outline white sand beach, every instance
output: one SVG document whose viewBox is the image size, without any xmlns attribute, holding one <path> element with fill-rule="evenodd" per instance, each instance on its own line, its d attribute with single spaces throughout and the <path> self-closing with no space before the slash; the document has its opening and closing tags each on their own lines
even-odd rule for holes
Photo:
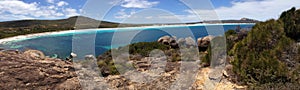
<svg viewBox="0 0 300 90">
<path fill-rule="evenodd" d="M 88 29 L 72 30 L 68 30 L 60 31 L 50 32 L 38 33 L 22 35 L 11 37 L 0 39 L 0 44 L 4 44 L 8 42 L 16 41 L 20 41 L 30 39 L 39 37 L 43 36 L 52 35 L 56 35 L 67 34 L 81 32 L 94 32 L 107 30 L 108 31 L 123 30 L 138 29 L 151 28 L 155 28 L 172 27 L 189 26 L 205 26 L 222 25 L 229 25 L 236 24 L 240 25 L 251 24 L 256 24 L 254 23 L 216 23 L 212 24 L 208 23 L 202 23 L 204 24 L 200 23 L 202 24 L 190 24 L 186 25 L 188 24 L 174 25 L 159 25 L 147 26 L 133 27 L 129 27 L 113 28 L 98 28 Z"/>
</svg>

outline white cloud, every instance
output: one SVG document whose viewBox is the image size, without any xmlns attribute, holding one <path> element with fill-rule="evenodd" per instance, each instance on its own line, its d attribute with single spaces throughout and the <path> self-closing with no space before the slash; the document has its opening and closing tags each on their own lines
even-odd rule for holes
<svg viewBox="0 0 300 90">
<path fill-rule="evenodd" d="M 177 15 L 173 13 L 168 12 L 160 9 L 150 9 L 144 10 L 137 12 L 133 11 L 129 11 L 129 12 L 124 9 L 120 10 L 115 16 L 116 19 L 122 20 L 123 23 L 182 23 L 186 21 L 187 22 L 200 21 L 199 18 L 198 19 L 196 15 Z"/>
<path fill-rule="evenodd" d="M 144 18 L 148 19 L 152 19 L 154 17 L 152 16 L 148 16 Z"/>
<path fill-rule="evenodd" d="M 205 20 L 209 19 L 213 19 L 216 17 L 210 17 L 210 14 L 214 14 L 216 11 L 220 19 L 238 19 L 243 18 L 243 17 L 256 19 L 261 20 L 265 20 L 273 18 L 278 18 L 281 13 L 286 10 L 290 9 L 291 7 L 295 7 L 300 8 L 300 0 L 244 0 L 242 1 L 233 1 L 232 4 L 234 4 L 230 7 L 224 7 L 216 8 L 214 11 L 210 10 L 194 10 L 201 16 L 206 16 L 205 19 Z"/>
<path fill-rule="evenodd" d="M 110 0 L 112 1 L 107 4 L 116 5 L 121 4 L 119 3 L 123 0 Z"/>
<path fill-rule="evenodd" d="M 58 7 L 52 4 L 53 5 L 46 6 L 42 6 L 38 3 L 37 2 L 27 3 L 23 1 L 15 0 L 3 0 L 5 1 L 0 1 L 0 21 L 14 20 L 27 19 L 31 19 L 48 18 L 46 19 L 57 18 L 66 17 L 74 15 L 79 15 L 76 9 L 68 8 Z"/>
<path fill-rule="evenodd" d="M 178 21 L 178 19 L 185 22 L 198 22 L 204 20 L 221 20 L 236 19 L 240 19 L 245 17 L 259 20 L 264 21 L 264 20 L 273 19 L 271 18 L 277 19 L 283 11 L 290 9 L 291 7 L 295 7 L 300 8 L 300 0 L 288 0 L 290 1 L 282 0 L 234 0 L 231 2 L 233 6 L 225 7 L 220 7 L 213 9 L 206 9 L 188 10 L 184 10 L 187 14 L 164 15 L 155 15 L 152 13 L 148 13 L 148 15 L 153 15 L 151 16 L 147 16 L 147 14 L 141 15 L 132 15 L 130 12 L 120 11 L 115 16 L 115 18 L 121 19 L 125 19 L 129 17 L 132 18 L 137 18 L 131 20 L 136 20 L 140 18 L 141 22 L 149 20 L 155 21 L 155 19 L 158 23 L 159 21 L 164 22 L 174 22 Z M 131 17 L 133 16 L 140 16 L 138 17 Z M 194 4 L 198 4 L 200 3 L 196 3 Z"/>
<path fill-rule="evenodd" d="M 152 2 L 145 0 L 126 0 L 122 1 L 122 2 L 121 6 L 127 8 L 150 8 L 158 4 L 160 2 L 156 1 Z"/>
<path fill-rule="evenodd" d="M 198 10 L 193 10 L 195 11 L 191 10 L 186 10 L 184 11 L 189 13 L 190 14 L 184 16 L 189 16 L 191 19 L 191 17 L 196 18 L 198 18 L 195 20 L 199 19 L 198 20 L 202 19 L 200 20 L 212 20 L 219 19 L 217 15 L 216 16 L 216 11 L 214 10 L 207 10 L 203 9 L 205 10 L 200 9 Z M 185 17 L 187 18 L 189 17 Z"/>
<path fill-rule="evenodd" d="M 2 12 L 6 12 L 14 14 L 28 14 L 28 12 L 36 11 L 37 9 L 37 4 L 36 2 L 32 3 L 25 3 L 22 1 L 12 0 L 10 1 L 0 1 L 0 9 Z"/>
<path fill-rule="evenodd" d="M 191 14 L 187 15 L 160 15 L 155 18 L 157 18 L 164 21 L 169 21 L 166 23 L 176 23 L 191 22 L 197 22 L 201 21 L 203 19 L 200 20 L 200 19 L 197 15 Z"/>
<path fill-rule="evenodd" d="M 60 6 L 70 5 L 66 2 L 64 1 L 59 1 L 57 4 L 57 6 L 61 7 Z"/>
<path fill-rule="evenodd" d="M 132 15 L 136 13 L 135 11 L 132 11 L 127 14 L 125 11 L 125 9 L 121 9 L 120 11 L 115 14 L 115 18 L 119 19 L 123 19 L 128 18 Z"/>
<path fill-rule="evenodd" d="M 17 20 L 30 19 L 34 19 L 34 18 L 23 15 L 16 15 L 2 14 L 4 15 L 0 15 L 0 20 L 6 21 L 11 20 Z"/>
<path fill-rule="evenodd" d="M 57 10 L 58 8 L 53 5 L 47 7 L 50 9 L 54 9 Z"/>
<path fill-rule="evenodd" d="M 49 3 L 54 3 L 56 1 L 54 0 L 45 0 Z"/>
<path fill-rule="evenodd" d="M 67 7 L 64 11 L 67 17 L 75 16 L 80 15 L 78 14 L 76 9 L 68 8 Z"/>
</svg>

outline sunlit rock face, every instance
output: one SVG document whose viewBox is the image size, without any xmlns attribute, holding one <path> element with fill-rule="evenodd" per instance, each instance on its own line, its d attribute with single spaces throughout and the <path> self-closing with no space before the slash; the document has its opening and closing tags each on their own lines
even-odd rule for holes
<svg viewBox="0 0 300 90">
<path fill-rule="evenodd" d="M 6 90 L 13 89 L 81 89 L 81 87 L 76 75 L 75 70 L 72 63 L 58 59 L 48 58 L 44 56 L 43 52 L 36 50 L 28 50 L 23 53 L 18 51 L 12 50 L 2 50 L 0 53 L 0 89 Z"/>
<path fill-rule="evenodd" d="M 198 45 L 199 51 L 206 51 L 209 46 L 211 41 L 211 40 L 215 37 L 210 35 L 208 36 L 202 37 L 197 39 L 197 41 L 194 40 L 192 37 L 180 38 L 177 39 L 176 37 L 172 36 L 165 36 L 161 37 L 156 41 L 158 42 L 166 45 L 170 45 L 173 48 L 179 48 L 179 46 L 189 47 L 194 46 L 196 45 L 195 41 L 196 42 L 198 42 L 197 43 L 197 47 Z"/>
</svg>

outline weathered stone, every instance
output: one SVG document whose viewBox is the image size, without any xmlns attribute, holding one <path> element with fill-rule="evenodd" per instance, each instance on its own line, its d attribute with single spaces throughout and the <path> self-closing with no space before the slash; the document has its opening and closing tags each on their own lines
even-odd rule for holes
<svg viewBox="0 0 300 90">
<path fill-rule="evenodd" d="M 201 51 L 206 51 L 209 46 L 211 41 L 214 37 L 209 35 L 210 36 L 207 36 L 202 38 L 198 38 L 197 41 L 198 47 L 200 52 Z"/>
<path fill-rule="evenodd" d="M 96 57 L 92 55 L 86 55 L 85 58 L 85 60 L 96 60 Z"/>
<path fill-rule="evenodd" d="M 0 52 L 0 72 L 1 70 L 0 77 L 0 89 L 2 90 L 15 89 L 26 89 L 24 90 L 33 89 L 56 89 L 60 90 L 67 89 L 81 89 L 81 87 L 77 79 L 76 73 L 75 73 L 74 69 L 70 68 L 72 67 L 72 63 L 67 62 L 57 59 L 48 58 L 44 57 L 43 53 L 39 51 L 35 50 L 29 50 L 24 53 L 20 52 L 16 53 L 17 52 L 12 50 L 10 51 Z"/>
<path fill-rule="evenodd" d="M 161 43 L 164 41 L 169 41 L 171 37 L 169 36 L 164 36 L 160 38 L 159 37 L 158 42 L 162 42 Z"/>
<path fill-rule="evenodd" d="M 186 42 L 184 38 L 179 38 L 177 41 L 178 44 L 181 45 L 185 45 L 185 41 Z"/>
<path fill-rule="evenodd" d="M 36 50 L 28 50 L 24 52 L 25 55 L 32 59 L 37 60 L 39 59 L 42 60 L 46 57 L 45 56 L 43 52 Z"/>
<path fill-rule="evenodd" d="M 196 42 L 195 44 L 196 41 L 191 37 L 187 37 L 186 39 L 185 37 L 185 42 L 187 46 L 196 46 Z"/>
</svg>

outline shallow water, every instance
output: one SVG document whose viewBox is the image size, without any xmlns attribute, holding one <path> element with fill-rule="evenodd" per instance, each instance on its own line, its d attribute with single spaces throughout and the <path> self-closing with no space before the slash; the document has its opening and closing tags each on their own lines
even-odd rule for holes
<svg viewBox="0 0 300 90">
<path fill-rule="evenodd" d="M 134 34 L 134 38 L 129 43 L 144 42 L 150 42 L 155 41 L 162 36 L 169 35 L 171 34 L 176 36 L 177 38 L 190 36 L 194 36 L 195 39 L 205 36 L 209 35 L 207 31 L 207 29 L 211 30 L 214 33 L 210 33 L 210 35 L 219 35 L 224 34 L 224 30 L 225 31 L 231 29 L 235 30 L 238 25 L 242 28 L 252 28 L 253 24 L 232 24 L 224 25 L 212 25 L 208 26 L 204 25 L 182 26 L 175 26 L 169 27 L 165 26 L 157 27 L 146 27 L 134 28 L 112 29 L 96 29 L 77 32 L 45 35 L 45 36 L 32 37 L 21 40 L 12 41 L 4 44 L 0 44 L 0 48 L 24 50 L 29 49 L 34 49 L 43 51 L 46 55 L 50 56 L 54 56 L 58 55 L 59 58 L 64 58 L 68 56 L 72 51 L 72 42 L 75 40 L 87 40 L 94 35 L 95 41 L 93 42 L 82 42 L 82 47 L 86 43 L 95 43 L 95 52 L 97 56 L 112 48 L 115 48 L 121 46 L 127 45 L 128 43 L 122 40 Z M 117 42 L 112 45 L 111 43 L 115 34 L 119 36 Z M 220 29 L 222 26 L 223 32 L 218 32 L 212 30 Z M 190 30 L 192 34 L 185 33 Z"/>
</svg>

